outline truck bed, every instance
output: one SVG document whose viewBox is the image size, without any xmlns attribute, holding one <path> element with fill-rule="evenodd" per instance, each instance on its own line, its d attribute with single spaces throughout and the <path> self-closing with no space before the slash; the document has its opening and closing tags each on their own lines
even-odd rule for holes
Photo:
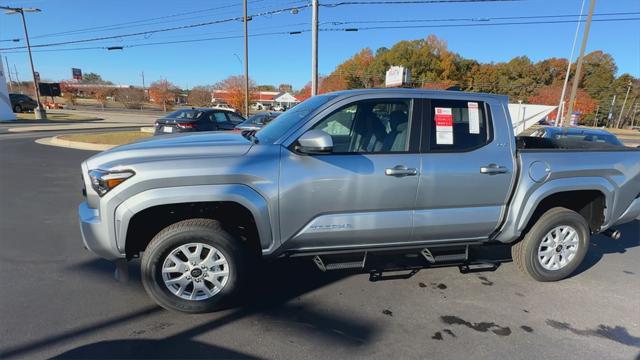
<svg viewBox="0 0 640 360">
<path fill-rule="evenodd" d="M 538 137 L 524 136 L 518 136 L 516 139 L 516 145 L 518 150 L 543 150 L 547 151 L 556 149 L 557 150 L 590 151 L 640 151 L 636 148 L 628 147 L 624 147 L 602 142 L 592 142 L 575 139 L 569 139 L 565 138 L 561 139 L 554 139 Z"/>
</svg>

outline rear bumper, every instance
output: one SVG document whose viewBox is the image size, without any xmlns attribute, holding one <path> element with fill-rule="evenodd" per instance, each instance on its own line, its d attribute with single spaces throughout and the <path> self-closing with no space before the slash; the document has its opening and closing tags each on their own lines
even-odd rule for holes
<svg viewBox="0 0 640 360">
<path fill-rule="evenodd" d="M 78 212 L 79 216 L 80 228 L 84 245 L 87 249 L 100 256 L 108 260 L 114 260 L 124 258 L 124 254 L 120 253 L 116 246 L 116 242 L 109 237 L 110 232 L 107 224 L 102 221 L 99 210 L 90 208 L 86 201 L 79 205 Z"/>
<path fill-rule="evenodd" d="M 640 220 L 640 198 L 636 198 L 625 211 L 622 215 L 615 223 L 615 225 L 621 224 L 633 221 L 635 219 Z"/>
</svg>

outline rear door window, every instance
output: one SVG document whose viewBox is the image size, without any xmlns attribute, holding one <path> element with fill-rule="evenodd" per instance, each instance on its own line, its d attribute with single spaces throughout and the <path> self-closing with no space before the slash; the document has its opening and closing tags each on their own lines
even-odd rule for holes
<svg viewBox="0 0 640 360">
<path fill-rule="evenodd" d="M 429 128 L 429 144 L 430 151 L 439 152 L 462 152 L 471 151 L 487 144 L 491 141 L 490 130 L 490 116 L 488 116 L 488 110 L 484 102 L 478 101 L 444 100 L 432 100 L 430 108 L 431 114 Z"/>
</svg>

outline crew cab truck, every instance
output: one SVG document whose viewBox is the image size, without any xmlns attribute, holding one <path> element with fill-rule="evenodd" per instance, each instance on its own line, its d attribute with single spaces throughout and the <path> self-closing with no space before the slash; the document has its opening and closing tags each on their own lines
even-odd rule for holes
<svg viewBox="0 0 640 360">
<path fill-rule="evenodd" d="M 288 111 L 258 132 L 175 135 L 124 145 L 99 154 L 81 163 L 86 199 L 78 208 L 85 247 L 103 257 L 121 263 L 141 255 L 142 282 L 147 292 L 161 307 L 190 313 L 212 311 L 229 301 L 257 270 L 261 260 L 306 255 L 324 270 L 366 266 L 369 258 L 395 252 L 417 255 L 426 266 L 474 263 L 474 253 L 495 244 L 510 244 L 513 260 L 522 271 L 537 281 L 557 281 L 570 275 L 583 260 L 592 234 L 603 232 L 616 237 L 615 225 L 640 219 L 640 150 L 564 139 L 515 138 L 504 95 L 407 89 L 371 89 L 337 92 L 313 97 Z"/>
</svg>

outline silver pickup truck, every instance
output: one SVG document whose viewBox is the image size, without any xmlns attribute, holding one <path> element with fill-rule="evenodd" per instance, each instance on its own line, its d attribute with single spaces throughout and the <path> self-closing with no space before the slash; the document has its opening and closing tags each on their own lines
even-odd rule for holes
<svg viewBox="0 0 640 360">
<path fill-rule="evenodd" d="M 422 262 L 425 267 L 448 265 L 470 266 L 488 261 L 487 250 L 495 246 L 509 246 L 516 266 L 537 281 L 555 281 L 567 277 L 578 267 L 587 252 L 591 234 L 602 233 L 619 236 L 614 226 L 640 218 L 640 150 L 618 146 L 560 139 L 514 137 L 505 96 L 473 93 L 403 89 L 371 89 L 331 93 L 314 97 L 289 110 L 257 133 L 205 133 L 164 137 L 125 145 L 99 154 L 82 163 L 86 200 L 78 208 L 85 247 L 97 254 L 120 264 L 141 254 L 142 281 L 147 292 L 162 307 L 185 312 L 213 311 L 229 301 L 252 276 L 262 260 L 307 255 L 322 270 L 355 268 L 372 270 L 374 259 L 400 253 Z"/>
</svg>

